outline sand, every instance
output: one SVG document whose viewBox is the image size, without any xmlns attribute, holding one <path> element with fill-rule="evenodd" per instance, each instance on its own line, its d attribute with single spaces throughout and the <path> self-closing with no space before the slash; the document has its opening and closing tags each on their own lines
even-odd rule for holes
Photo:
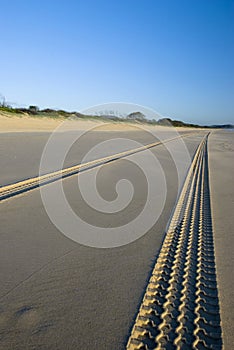
<svg viewBox="0 0 234 350">
<path fill-rule="evenodd" d="M 209 145 L 209 157 L 210 175 L 211 199 L 213 219 L 213 225 L 215 244 L 217 271 L 219 295 L 220 299 L 221 317 L 222 328 L 223 334 L 224 350 L 234 349 L 234 290 L 233 286 L 234 282 L 233 272 L 234 260 L 234 235 L 233 228 L 234 222 L 233 218 L 234 204 L 234 187 L 233 183 L 234 165 L 234 132 L 222 131 L 216 131 L 210 136 Z"/>
<path fill-rule="evenodd" d="M 182 128 L 177 129 L 173 128 L 156 126 L 158 127 L 142 126 L 137 124 L 113 123 L 106 123 L 87 120 L 69 121 L 65 123 L 60 120 L 55 120 L 47 118 L 39 119 L 40 118 L 24 117 L 18 118 L 14 116 L 2 116 L 0 111 L 0 143 L 1 167 L 0 186 L 6 185 L 33 177 L 38 176 L 41 156 L 45 146 L 52 133 L 56 132 L 58 145 L 65 143 L 70 139 L 71 133 L 77 136 L 77 140 L 69 150 L 64 162 L 64 166 L 67 167 L 79 164 L 88 151 L 97 144 L 115 138 L 122 138 L 134 140 L 144 145 L 157 141 L 157 132 L 163 139 L 174 137 L 180 134 L 197 132 L 198 130 Z M 96 158 L 114 154 L 115 150 L 111 148 L 106 148 L 104 152 L 96 153 L 95 157 L 88 157 L 87 160 L 92 160 Z M 122 149 L 127 150 L 133 146 Z M 59 170 L 55 168 L 50 171 Z"/>
<path fill-rule="evenodd" d="M 165 229 L 177 197 L 177 189 L 176 172 L 173 161 L 162 146 L 153 150 L 162 163 L 167 177 L 168 191 L 164 210 L 158 221 L 146 235 L 129 245 L 112 249 L 98 249 L 82 246 L 66 238 L 51 222 L 46 213 L 38 189 L 1 203 L 0 210 L 1 225 L 0 230 L 0 348 L 9 349 L 103 349 L 124 349 L 130 331 L 150 273 L 163 239 Z M 233 255 L 234 243 L 233 226 L 234 190 L 232 177 L 233 169 L 234 141 L 232 132 L 216 131 L 209 137 L 209 165 L 213 223 L 223 339 L 225 350 L 233 349 L 234 316 L 233 271 L 234 262 Z M 59 125 L 60 121 L 56 120 L 41 121 L 36 118 L 11 118 L 7 116 L 0 116 L 1 162 L 1 181 L 3 185 L 38 174 L 38 165 L 43 147 L 52 131 Z M 112 224 L 118 224 L 137 214 L 140 206 L 144 200 L 145 189 L 134 169 L 121 160 L 107 165 L 100 178 L 100 190 L 106 199 L 110 194 L 113 175 L 121 177 L 123 173 L 133 181 L 138 189 L 137 199 L 124 215 L 115 218 Z M 65 191 L 74 211 L 81 211 L 84 218 L 96 224 L 103 224 L 103 217 L 95 216 L 92 210 L 83 207 L 82 200 L 76 190 L 77 176 L 63 180 Z M 91 134 L 83 144 L 84 149 L 74 148 L 67 160 L 67 165 L 73 165 L 90 144 L 108 138 L 109 132 L 115 131 L 117 136 L 129 134 L 130 129 L 116 130 L 114 124 L 101 132 Z M 186 142 L 192 156 L 201 138 L 201 136 L 189 136 Z M 144 144 L 152 141 L 148 134 L 131 132 Z M 96 123 L 92 121 L 79 121 L 80 128 L 86 129 Z"/>
<path fill-rule="evenodd" d="M 85 130 L 92 128 L 96 128 L 97 131 L 126 131 L 133 130 L 137 131 L 139 128 L 143 128 L 147 130 L 153 130 L 168 131 L 169 127 L 159 126 L 155 126 L 144 124 L 139 123 L 115 122 L 111 122 L 107 120 L 106 122 L 96 120 L 86 119 L 71 120 L 67 120 L 60 118 L 35 117 L 31 116 L 22 115 L 18 118 L 17 115 L 0 111 L 0 133 L 11 132 L 40 132 L 44 131 L 51 132 L 60 126 L 66 121 L 66 131 L 72 130 L 76 129 Z M 182 128 L 176 128 L 178 132 L 183 131 L 188 131 L 188 128 Z M 192 130 L 196 131 L 196 129 L 189 128 L 190 132 Z"/>
<path fill-rule="evenodd" d="M 0 111 L 0 132 L 38 132 L 45 131 L 50 132 L 54 130 L 62 124 L 66 120 L 58 117 L 58 119 L 54 118 L 25 116 L 18 117 L 9 113 L 5 113 Z M 76 121 L 72 120 L 67 121 L 66 129 L 72 130 L 76 128 L 83 130 L 86 130 L 90 128 L 97 127 L 102 131 L 105 130 L 109 131 L 114 130 L 133 130 L 140 124 L 116 123 L 118 122 L 112 123 L 106 122 L 86 119 L 84 120 L 81 119 Z"/>
<path fill-rule="evenodd" d="M 164 169 L 169 190 L 163 212 L 156 224 L 141 239 L 122 247 L 111 249 L 98 249 L 82 246 L 70 240 L 60 233 L 47 216 L 38 189 L 1 203 L 0 211 L 1 223 L 0 266 L 4 266 L 0 275 L 1 293 L 0 298 L 0 322 L 1 346 L 5 349 L 93 349 L 124 349 L 128 336 L 150 272 L 164 236 L 164 232 L 177 196 L 176 168 L 173 161 L 163 146 L 153 149 Z M 76 190 L 77 175 L 63 180 L 65 191 L 72 208 L 94 224 L 118 225 L 137 215 L 145 197 L 145 188 L 142 184 L 142 179 L 134 168 L 122 160 L 106 165 L 102 171 L 99 182 L 99 188 L 105 199 L 113 193 L 113 176 L 120 178 L 124 175 L 134 183 L 137 190 L 135 199 L 126 211 L 109 222 L 107 217 L 99 216 L 83 205 L 82 199 Z M 201 138 L 193 136 L 185 140 L 192 155 Z M 33 144 L 33 136 L 28 140 Z M 79 174 L 86 179 L 86 174 Z"/>
</svg>

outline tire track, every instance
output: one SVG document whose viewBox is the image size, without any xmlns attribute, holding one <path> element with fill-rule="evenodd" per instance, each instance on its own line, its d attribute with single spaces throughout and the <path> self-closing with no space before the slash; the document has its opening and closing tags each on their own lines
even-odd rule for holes
<svg viewBox="0 0 234 350">
<path fill-rule="evenodd" d="M 147 145 L 119 153 L 115 154 L 85 163 L 77 165 L 39 176 L 22 181 L 6 186 L 0 187 L 0 201 L 17 195 L 31 190 L 43 185 L 59 180 L 63 178 L 71 176 L 83 171 L 111 162 L 128 156 L 154 147 L 163 144 L 170 142 L 177 139 L 193 135 L 196 133 L 186 133 L 188 134 L 181 135 L 168 139 L 149 144 Z"/>
<path fill-rule="evenodd" d="M 127 344 L 127 349 L 163 349 L 167 350 L 176 349 L 222 349 L 222 339 L 215 264 L 215 259 L 210 202 L 207 144 L 207 143 L 209 133 L 201 142 L 195 155 L 176 206 L 160 252 L 154 268 Z"/>
</svg>

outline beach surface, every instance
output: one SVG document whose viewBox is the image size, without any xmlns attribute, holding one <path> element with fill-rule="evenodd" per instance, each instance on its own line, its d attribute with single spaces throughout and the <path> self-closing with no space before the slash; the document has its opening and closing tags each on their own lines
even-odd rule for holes
<svg viewBox="0 0 234 350">
<path fill-rule="evenodd" d="M 70 118 L 66 119 L 65 118 L 39 117 L 41 116 L 35 117 L 21 114 L 17 115 L 12 113 L 0 111 L 0 133 L 17 132 L 39 132 L 44 131 L 51 132 L 61 127 L 62 124 L 65 124 L 64 128 L 68 131 L 75 130 L 73 129 L 86 130 L 92 128 L 96 128 L 100 131 L 124 131 L 135 130 L 140 127 L 149 130 L 168 130 L 168 127 L 159 126 L 155 126 L 148 124 L 144 124 L 137 122 L 117 122 L 109 121 L 108 119 L 104 122 L 103 120 L 99 121 L 97 119 L 81 118 L 74 119 Z M 179 127 L 177 131 L 188 131 L 188 128 Z"/>
<path fill-rule="evenodd" d="M 234 250 L 233 214 L 234 206 L 234 186 L 233 182 L 234 164 L 234 131 L 218 131 L 211 134 L 209 142 L 210 187 L 211 191 L 211 200 L 213 227 L 215 244 L 217 274 L 220 303 L 221 318 L 221 322 L 223 334 L 224 349 L 234 349 L 234 339 L 233 335 L 234 329 L 234 290 L 233 286 L 234 280 L 233 274 L 234 258 L 233 250 Z"/>
<path fill-rule="evenodd" d="M 1 224 L 0 235 L 0 285 L 0 346 L 5 349 L 114 349 L 124 349 L 156 258 L 161 246 L 166 228 L 178 196 L 178 182 L 177 169 L 168 149 L 162 145 L 151 150 L 160 162 L 166 178 L 167 190 L 165 205 L 159 219 L 144 236 L 132 243 L 121 247 L 106 249 L 91 248 L 77 243 L 64 236 L 51 222 L 43 205 L 39 189 L 2 201 L 0 209 Z M 221 315 L 224 344 L 227 350 L 232 348 L 233 318 L 232 307 L 233 301 L 232 276 L 233 256 L 232 252 L 234 244 L 231 231 L 233 204 L 233 185 L 231 176 L 233 163 L 233 134 L 217 131 L 209 137 L 209 153 L 211 197 Z M 98 214 L 84 203 L 81 195 L 77 188 L 77 175 L 62 180 L 67 198 L 73 210 L 93 225 L 101 227 L 120 226 L 137 216 L 146 199 L 146 187 L 144 178 L 128 160 L 138 159 L 136 154 L 126 159 L 118 160 L 103 166 L 100 170 L 98 185 L 99 191 L 106 200 L 113 200 L 115 184 L 118 179 L 125 178 L 131 181 L 135 190 L 133 200 L 124 212 L 111 218 L 104 214 Z M 2 163 L 1 186 L 37 175 L 41 154 L 55 124 L 38 130 L 35 126 L 15 131 L 12 125 L 3 127 L 1 136 L 1 159 Z M 153 136 L 145 131 L 133 130 L 117 130 L 113 127 L 110 131 L 102 130 L 91 132 L 81 145 L 74 146 L 66 160 L 66 166 L 76 164 L 84 155 L 90 146 L 114 137 L 127 137 L 145 144 L 153 142 Z M 204 134 L 204 129 L 184 139 L 189 155 L 193 156 Z M 189 164 L 181 162 L 182 175 L 185 179 Z M 171 131 L 161 130 L 163 138 L 171 136 Z M 85 171 L 79 174 L 89 186 Z M 177 141 L 173 141 L 172 147 L 176 149 Z M 47 188 L 53 188 L 54 184 L 50 183 Z M 105 152 L 114 152 L 106 147 Z M 61 137 L 67 135 L 62 132 Z"/>
</svg>

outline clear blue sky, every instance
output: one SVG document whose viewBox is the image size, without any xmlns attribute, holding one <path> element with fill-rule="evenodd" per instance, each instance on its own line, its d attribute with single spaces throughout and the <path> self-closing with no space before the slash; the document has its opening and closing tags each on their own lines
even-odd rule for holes
<svg viewBox="0 0 234 350">
<path fill-rule="evenodd" d="M 234 123 L 234 0 L 228 0 L 91 0 L 50 1 L 2 0 L 0 6 L 0 64 L 1 69 L 0 80 L 0 93 L 6 96 L 8 101 L 27 106 L 33 104 L 42 108 L 49 107 L 78 111 L 93 105 L 109 102 L 129 102 L 143 105 L 154 109 L 164 115 L 190 122 L 209 123 Z"/>
</svg>

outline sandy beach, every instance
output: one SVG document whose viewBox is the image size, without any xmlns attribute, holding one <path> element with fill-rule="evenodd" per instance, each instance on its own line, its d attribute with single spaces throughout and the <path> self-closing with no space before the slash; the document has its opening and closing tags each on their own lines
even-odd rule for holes
<svg viewBox="0 0 234 350">
<path fill-rule="evenodd" d="M 224 349 L 228 350 L 234 348 L 233 330 L 234 332 L 234 295 L 233 284 L 234 280 L 233 275 L 234 256 L 233 252 L 234 246 L 233 223 L 234 195 L 233 177 L 234 141 L 234 131 L 221 131 L 212 133 L 209 144 L 209 156 L 211 188 L 211 200 L 213 219 L 213 224 L 215 243 L 216 258 L 218 282 L 220 300 L 221 314 L 221 319 L 223 335 Z"/>
<path fill-rule="evenodd" d="M 72 119 L 55 118 L 43 117 L 36 117 L 20 114 L 19 118 L 14 114 L 0 111 L 0 133 L 19 132 L 43 132 L 45 131 L 50 132 L 54 131 L 65 122 L 64 130 L 69 131 L 76 129 L 82 130 L 86 130 L 94 127 L 96 131 L 136 131 L 140 128 L 143 128 L 147 130 L 168 130 L 168 127 L 158 126 L 154 126 L 145 124 L 130 122 L 132 123 L 124 122 L 111 122 L 107 120 L 106 122 L 89 119 L 83 119 L 81 118 L 76 120 Z M 179 127 L 178 130 L 179 132 L 184 131 L 188 132 L 188 128 Z"/>
<path fill-rule="evenodd" d="M 155 225 L 143 237 L 132 243 L 119 248 L 105 249 L 97 249 L 84 246 L 70 240 L 60 233 L 50 220 L 43 206 L 39 190 L 37 189 L 2 202 L 0 210 L 1 221 L 0 272 L 1 293 L 0 298 L 0 346 L 5 349 L 124 349 L 136 314 L 140 304 L 153 266 L 163 240 L 166 227 L 177 198 L 177 172 L 173 161 L 164 145 L 151 150 L 159 160 L 165 173 L 168 191 L 163 211 Z M 233 329 L 233 303 L 232 274 L 233 256 L 232 251 L 234 244 L 231 232 L 233 204 L 232 163 L 234 148 L 232 132 L 215 131 L 209 138 L 209 166 L 213 225 L 215 241 L 215 250 L 224 348 L 228 350 L 233 347 L 232 333 Z M 24 120 L 17 121 L 9 118 L 1 117 L 0 122 L 1 158 L 1 186 L 37 175 L 41 153 L 52 130 L 58 125 L 56 121 L 47 121 L 38 127 L 39 121 Z M 137 215 L 144 202 L 146 189 L 140 173 L 124 160 L 119 160 L 103 167 L 99 181 L 99 188 L 105 199 L 112 200 L 112 179 L 124 176 L 132 182 L 137 190 L 131 204 L 124 212 L 109 219 L 107 215 L 98 215 L 91 209 L 84 205 L 81 195 L 77 190 L 77 175 L 63 180 L 64 190 L 72 208 L 86 220 L 97 226 L 120 225 Z M 83 145 L 83 150 L 76 145 L 66 159 L 66 167 L 79 161 L 90 146 L 108 139 L 110 130 L 115 137 L 130 137 L 144 144 L 152 142 L 152 135 L 141 131 L 114 129 L 90 133 Z M 183 139 L 192 158 L 204 134 L 204 130 Z M 80 128 L 88 128 L 93 122 L 80 123 Z M 86 181 L 86 172 L 79 174 Z M 183 173 L 184 179 L 188 170 L 185 166 Z M 50 189 L 55 185 L 49 184 Z"/>
<path fill-rule="evenodd" d="M 138 123 L 116 122 L 110 122 L 107 120 L 106 122 L 89 119 L 81 119 L 81 118 L 77 120 L 60 118 L 36 117 L 20 114 L 18 118 L 15 114 L 0 111 L 0 127 L 1 133 L 16 132 L 40 132 L 44 131 L 51 132 L 58 128 L 62 123 L 67 122 L 65 127 L 67 131 L 72 130 L 77 128 L 81 130 L 86 130 L 92 128 L 96 128 L 100 131 L 122 131 L 135 130 L 142 125 Z M 145 129 L 150 129 L 155 128 L 153 126 L 143 125 Z M 166 129 L 157 125 L 157 129 Z"/>
</svg>

